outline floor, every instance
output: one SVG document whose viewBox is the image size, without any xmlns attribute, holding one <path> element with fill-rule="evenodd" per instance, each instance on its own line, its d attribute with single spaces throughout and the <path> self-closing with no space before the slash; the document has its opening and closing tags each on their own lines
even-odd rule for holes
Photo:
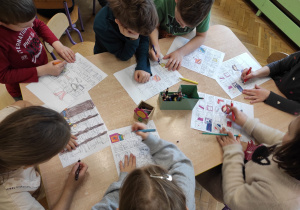
<svg viewBox="0 0 300 210">
<path fill-rule="evenodd" d="M 294 44 L 269 21 L 263 16 L 258 18 L 255 14 L 257 10 L 248 0 L 215 0 L 212 10 L 210 25 L 216 25 L 218 24 L 225 25 L 230 28 L 248 49 L 261 65 L 265 65 L 267 57 L 273 52 L 280 51 L 290 54 L 300 49 Z M 76 1 L 81 11 L 84 24 L 85 30 L 82 34 L 84 41 L 90 41 L 94 42 L 95 40 L 93 29 L 94 16 L 92 14 L 92 0 L 87 1 Z M 220 210 L 225 206 L 218 202 L 204 189 L 198 184 L 195 191 L 196 209 L 207 210 Z M 13 99 L 7 93 L 4 85 L 0 84 L 0 109 L 12 103 Z M 72 46 L 67 37 L 63 36 L 61 39 L 62 43 L 69 47 Z M 77 34 L 73 32 L 71 35 L 76 42 L 80 42 Z M 102 8 L 101 7 L 96 0 L 96 12 Z M 47 205 L 46 200 L 41 201 L 46 208 Z M 52 60 L 51 55 L 48 60 Z"/>
</svg>

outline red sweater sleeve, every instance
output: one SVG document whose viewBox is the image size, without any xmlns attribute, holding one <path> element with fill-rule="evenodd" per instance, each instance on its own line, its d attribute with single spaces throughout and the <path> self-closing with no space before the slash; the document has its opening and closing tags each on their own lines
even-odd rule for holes
<svg viewBox="0 0 300 210">
<path fill-rule="evenodd" d="M 38 36 L 43 38 L 43 40 L 47 42 L 48 42 L 51 46 L 53 42 L 58 41 L 57 37 L 56 37 L 46 24 L 44 23 L 41 20 L 37 19 L 36 18 L 33 24 L 33 28 L 35 32 L 36 32 Z"/>
</svg>

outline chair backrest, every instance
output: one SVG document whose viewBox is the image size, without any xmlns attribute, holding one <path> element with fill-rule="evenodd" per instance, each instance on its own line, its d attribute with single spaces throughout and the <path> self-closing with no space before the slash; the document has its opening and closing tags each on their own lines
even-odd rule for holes
<svg viewBox="0 0 300 210">
<path fill-rule="evenodd" d="M 69 24 L 67 16 L 63 13 L 57 13 L 51 18 L 47 24 L 47 25 L 49 28 L 54 34 L 59 40 L 63 34 L 67 28 L 68 28 Z M 53 48 L 49 43 L 45 42 L 44 43 L 46 48 L 49 53 L 51 53 L 53 52 Z"/>
<path fill-rule="evenodd" d="M 37 9 L 60 9 L 64 8 L 64 2 L 67 2 L 67 4 L 69 7 L 73 5 L 72 0 L 34 0 L 35 5 Z"/>
<path fill-rule="evenodd" d="M 267 59 L 267 63 L 272 63 L 272 62 L 280 60 L 288 56 L 288 55 L 287 53 L 279 52 L 275 52 L 271 54 Z"/>
</svg>

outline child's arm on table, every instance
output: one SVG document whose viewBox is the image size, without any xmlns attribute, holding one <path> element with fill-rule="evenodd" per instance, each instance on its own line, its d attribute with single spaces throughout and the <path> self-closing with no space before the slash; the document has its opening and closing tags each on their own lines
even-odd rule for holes
<svg viewBox="0 0 300 210">
<path fill-rule="evenodd" d="M 124 180 L 128 174 L 129 173 L 136 168 L 136 160 L 135 156 L 131 154 L 129 158 L 127 157 L 129 156 L 125 155 L 124 166 L 121 160 L 119 164 L 120 168 L 120 175 L 118 181 L 111 184 L 101 200 L 101 201 L 96 204 L 92 207 L 92 210 L 98 210 L 96 209 L 107 210 L 114 210 L 118 208 L 119 206 L 119 191 L 124 181 Z"/>
<path fill-rule="evenodd" d="M 190 190 L 195 188 L 195 178 L 194 169 L 191 161 L 173 144 L 164 140 L 158 138 L 151 134 L 142 132 L 135 132 L 143 138 L 143 142 L 150 148 L 150 152 L 152 156 L 155 163 L 163 167 L 168 170 L 170 175 L 172 175 L 174 179 L 178 185 L 183 191 L 186 196 L 187 202 L 187 207 L 190 209 L 194 207 L 195 200 L 194 199 L 194 190 Z M 134 131 L 142 129 L 146 129 L 146 125 L 141 123 L 136 123 L 132 125 L 132 130 Z"/>
<path fill-rule="evenodd" d="M 59 200 L 53 208 L 53 210 L 70 209 L 70 205 L 71 205 L 73 197 L 77 189 L 83 181 L 88 167 L 85 163 L 81 162 L 80 163 L 76 163 L 73 167 L 66 181 L 65 186 Z M 79 174 L 78 180 L 75 180 L 75 173 L 79 166 L 79 164 L 81 168 Z"/>
<path fill-rule="evenodd" d="M 135 69 L 134 78 L 136 81 L 140 83 L 144 83 L 149 81 L 151 75 L 150 64 L 148 57 L 149 49 L 149 38 L 145 36 L 140 35 L 140 40 L 139 45 L 136 51 L 135 56 L 136 54 L 137 65 Z"/>
<path fill-rule="evenodd" d="M 207 34 L 207 32 L 201 32 L 203 33 L 196 32 L 196 36 L 190 40 L 187 44 L 173 52 L 167 55 L 165 55 L 163 59 L 169 59 L 165 67 L 169 69 L 167 70 L 177 70 L 180 68 L 181 64 L 181 62 L 184 56 L 194 51 L 202 45 L 204 41 Z"/>
<path fill-rule="evenodd" d="M 254 202 L 263 199 L 268 199 L 272 200 L 273 196 L 270 190 L 266 184 L 262 181 L 258 180 L 249 184 L 244 181 L 243 173 L 244 159 L 244 153 L 238 137 L 235 139 L 232 133 L 222 129 L 220 133 L 228 133 L 228 136 L 218 136 L 216 137 L 219 143 L 222 147 L 224 152 L 223 157 L 222 175 L 224 202 L 232 209 L 241 209 L 246 208 L 251 206 L 252 209 L 259 206 L 254 205 L 260 205 L 260 202 Z"/>
<path fill-rule="evenodd" d="M 272 145 L 281 142 L 284 135 L 284 133 L 276 129 L 270 127 L 259 122 L 259 119 L 255 119 L 247 117 L 244 113 L 240 111 L 235 107 L 228 106 L 235 114 L 235 123 L 239 125 L 245 130 L 248 135 L 252 136 L 260 143 L 264 143 L 268 145 Z M 232 119 L 230 115 L 229 117 L 231 119 Z"/>
</svg>

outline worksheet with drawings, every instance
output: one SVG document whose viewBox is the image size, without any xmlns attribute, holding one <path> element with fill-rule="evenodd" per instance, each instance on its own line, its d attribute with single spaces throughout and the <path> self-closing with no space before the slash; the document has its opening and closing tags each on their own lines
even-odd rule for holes
<svg viewBox="0 0 300 210">
<path fill-rule="evenodd" d="M 221 67 L 216 76 L 216 80 L 223 90 L 228 94 L 230 98 L 234 98 L 242 94 L 243 89 L 253 89 L 255 86 L 255 84 L 259 85 L 269 80 L 270 79 L 269 77 L 257 78 L 248 80 L 244 85 L 242 78 L 241 80 L 241 75 L 244 69 L 247 68 L 252 68 L 252 72 L 257 70 L 261 68 L 261 65 L 248 54 L 244 53 L 240 55 L 226 61 L 224 61 Z"/>
<path fill-rule="evenodd" d="M 192 111 L 191 124 L 191 128 L 205 132 L 220 133 L 220 128 L 225 127 L 227 131 L 231 131 L 234 134 L 242 134 L 241 141 L 248 142 L 251 138 L 243 131 L 241 127 L 236 124 L 226 117 L 227 115 L 222 111 L 222 107 L 227 104 L 231 106 L 231 101 L 236 108 L 237 107 L 240 111 L 244 112 L 247 116 L 253 118 L 254 116 L 254 110 L 253 106 L 243 103 L 208 94 L 203 93 L 198 91 L 199 97 L 205 98 L 199 100 L 195 106 Z"/>
<path fill-rule="evenodd" d="M 134 75 L 136 64 L 133 65 L 120 71 L 115 73 L 114 75 L 136 104 L 138 105 L 141 100 L 145 101 L 150 98 L 168 88 L 182 80 L 178 79 L 183 76 L 177 71 L 169 71 L 165 68 L 164 68 L 166 60 L 163 60 L 159 65 L 158 62 L 151 62 L 151 67 L 152 75 L 149 81 L 145 83 L 139 83 L 134 80 Z"/>
<path fill-rule="evenodd" d="M 209 47 L 204 45 L 202 45 L 194 51 L 187 55 L 183 57 L 183 59 L 181 65 L 186 68 L 206 76 L 211 78 L 214 79 L 217 72 L 220 68 L 222 64 L 225 55 L 226 54 L 222 52 Z M 176 37 L 173 42 L 168 51 L 167 54 L 169 54 L 180 48 L 189 42 L 191 40 L 181 37 Z"/>
<path fill-rule="evenodd" d="M 107 76 L 104 72 L 78 53 L 76 53 L 76 61 L 73 63 L 67 63 L 64 69 L 58 77 L 49 75 L 40 77 L 39 82 L 35 83 L 30 83 L 29 85 L 25 86 L 32 92 L 42 101 L 49 107 L 59 112 L 60 112 L 65 108 L 71 105 L 79 96 L 83 95 L 100 82 Z"/>
<path fill-rule="evenodd" d="M 108 135 L 107 132 L 107 128 L 98 111 L 91 99 L 90 94 L 86 94 L 79 98 L 77 102 L 60 113 L 66 120 L 69 124 L 71 129 L 71 134 L 77 137 L 78 147 L 74 150 L 70 151 L 64 150 L 63 152 L 59 153 L 59 157 L 62 163 L 63 167 L 68 166 L 78 161 L 103 149 L 109 145 Z"/>
<path fill-rule="evenodd" d="M 116 167 L 118 174 L 120 174 L 119 163 L 121 160 L 124 164 L 124 156 L 132 154 L 136 156 L 136 168 L 141 167 L 150 164 L 154 164 L 153 158 L 152 157 L 150 153 L 150 150 L 148 146 L 142 142 L 142 138 L 139 136 L 134 133 L 136 132 L 132 132 L 131 126 L 116 129 L 108 132 L 109 137 L 112 151 Z M 153 120 L 149 121 L 147 125 L 147 129 L 156 129 L 156 128 L 154 123 Z M 157 136 L 159 139 L 159 136 L 158 132 L 151 132 L 151 134 Z"/>
</svg>

